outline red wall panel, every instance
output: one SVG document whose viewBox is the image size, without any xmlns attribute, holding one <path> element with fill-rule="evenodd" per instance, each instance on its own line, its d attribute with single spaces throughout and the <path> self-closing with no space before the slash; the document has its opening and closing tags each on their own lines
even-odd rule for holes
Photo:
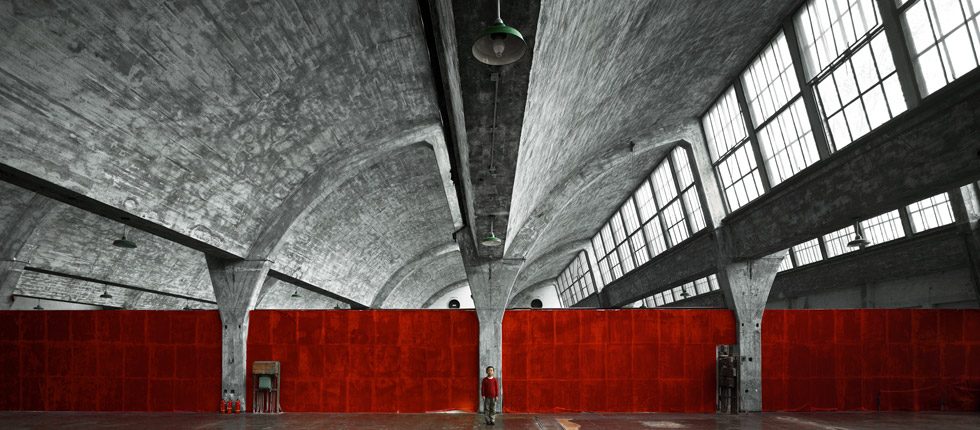
<svg viewBox="0 0 980 430">
<path fill-rule="evenodd" d="M 861 309 L 857 310 L 766 310 L 763 321 L 763 409 L 769 411 L 876 410 L 955 410 L 976 411 L 980 405 L 980 310 Z"/>
<path fill-rule="evenodd" d="M 281 407 L 288 412 L 421 412 L 447 410 L 476 411 L 478 382 L 478 322 L 474 311 L 379 310 L 367 311 L 313 311 L 257 310 L 250 313 L 248 347 L 249 383 L 249 407 L 251 403 L 251 366 L 254 361 L 280 361 L 282 374 Z"/>
<path fill-rule="evenodd" d="M 725 310 L 676 310 L 624 309 L 606 310 L 507 311 L 503 324 L 503 353 L 502 378 L 506 412 L 554 412 L 567 411 L 634 412 L 662 411 L 679 412 L 710 412 L 715 410 L 715 345 L 735 343 L 735 327 L 732 312 Z"/>
<path fill-rule="evenodd" d="M 6 384 L 0 391 L 0 410 L 85 411 L 210 411 L 215 409 L 220 391 L 220 323 L 217 311 L 0 311 L 0 379 Z"/>
</svg>

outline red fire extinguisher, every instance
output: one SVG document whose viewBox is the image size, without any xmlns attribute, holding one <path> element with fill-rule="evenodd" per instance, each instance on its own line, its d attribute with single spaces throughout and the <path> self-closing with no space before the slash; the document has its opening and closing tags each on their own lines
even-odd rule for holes
<svg viewBox="0 0 980 430">
<path fill-rule="evenodd" d="M 241 405 L 241 400 L 236 398 L 234 408 L 234 413 L 236 413 L 237 414 L 242 412 Z"/>
<path fill-rule="evenodd" d="M 227 390 L 225 390 L 221 399 L 219 402 L 219 414 L 221 413 L 225 413 L 227 409 L 228 399 L 228 395 Z"/>
</svg>

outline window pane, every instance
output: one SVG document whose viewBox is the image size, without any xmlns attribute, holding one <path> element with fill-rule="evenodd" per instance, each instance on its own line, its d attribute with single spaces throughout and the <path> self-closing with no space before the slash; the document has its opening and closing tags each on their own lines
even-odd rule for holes
<svg viewBox="0 0 980 430">
<path fill-rule="evenodd" d="M 800 266 L 809 264 L 823 259 L 818 239 L 811 239 L 811 240 L 804 242 L 793 247 L 792 252 L 796 255 L 797 262 Z"/>
<path fill-rule="evenodd" d="M 780 272 L 793 268 L 792 260 L 791 259 L 789 254 L 787 254 L 782 261 L 778 269 L 777 268 L 777 272 Z"/>
<path fill-rule="evenodd" d="M 849 248 L 846 244 L 854 238 L 855 234 L 853 226 L 849 226 L 823 236 L 824 241 L 828 258 L 832 258 L 852 251 L 857 248 Z"/>
<path fill-rule="evenodd" d="M 832 70 L 832 74 L 824 77 L 816 81 L 823 117 L 827 122 L 835 149 L 840 149 L 902 112 L 906 109 L 885 33 L 882 31 L 877 33 L 869 42 L 858 46 L 857 50 Z"/>
<path fill-rule="evenodd" d="M 772 185 L 776 185 L 817 161 L 819 157 L 802 98 L 798 98 L 791 106 L 760 130 L 758 134 L 760 146 L 764 155 Z"/>
<path fill-rule="evenodd" d="M 627 234 L 631 234 L 639 229 L 640 225 L 635 204 L 631 198 L 626 201 L 621 209 L 622 216 L 625 226 Z"/>
<path fill-rule="evenodd" d="M 654 185 L 654 191 L 659 207 L 663 208 L 673 199 L 677 196 L 677 188 L 674 182 L 669 163 L 663 161 L 655 170 L 651 179 Z"/>
<path fill-rule="evenodd" d="M 754 125 L 759 126 L 779 109 L 788 103 L 790 99 L 799 93 L 799 87 L 784 34 L 780 32 L 769 44 L 766 48 L 749 66 L 741 78 Z"/>
<path fill-rule="evenodd" d="M 691 187 L 683 194 L 684 202 L 688 210 L 686 217 L 690 220 L 695 232 L 702 230 L 706 226 L 699 196 L 697 189 L 695 187 Z"/>
<path fill-rule="evenodd" d="M 937 227 L 953 223 L 954 217 L 947 193 L 942 194 L 928 198 L 912 204 L 908 206 L 913 231 L 917 233 Z"/>
<path fill-rule="evenodd" d="M 639 205 L 640 221 L 644 223 L 652 217 L 658 211 L 653 200 L 652 190 L 649 181 L 644 180 L 641 185 L 637 190 L 635 194 L 635 197 L 638 207 Z"/>
<path fill-rule="evenodd" d="M 667 228 L 671 246 L 674 246 L 689 237 L 688 227 L 685 223 L 680 200 L 676 200 L 662 211 L 661 215 Z"/>
<path fill-rule="evenodd" d="M 980 36 L 978 24 L 978 9 L 974 0 L 921 0 L 902 12 L 902 21 L 909 39 L 910 48 L 923 97 L 928 95 L 977 67 Z"/>
<path fill-rule="evenodd" d="M 871 245 L 887 242 L 905 236 L 905 235 L 898 209 L 861 222 L 864 238 L 872 243 Z"/>
<path fill-rule="evenodd" d="M 753 200 L 763 193 L 762 184 L 755 161 L 755 156 L 751 146 L 743 144 L 740 148 L 726 158 L 716 167 L 730 208 L 734 210 Z"/>
<path fill-rule="evenodd" d="M 687 152 L 683 147 L 677 146 L 671 153 L 677 178 L 679 182 L 678 186 L 682 189 L 686 188 L 694 184 L 694 178 L 689 161 Z"/>
<path fill-rule="evenodd" d="M 644 225 L 644 230 L 649 243 L 650 252 L 652 256 L 656 256 L 665 251 L 667 248 L 664 235 L 659 220 L 656 218 Z"/>
<path fill-rule="evenodd" d="M 722 156 L 747 138 L 746 126 L 734 92 L 734 87 L 730 87 L 702 118 L 702 123 L 713 162 L 718 160 Z"/>
<path fill-rule="evenodd" d="M 630 244 L 633 250 L 634 257 L 638 265 L 641 265 L 649 261 L 649 254 L 647 250 L 647 245 L 642 232 L 635 232 L 630 238 Z"/>
<path fill-rule="evenodd" d="M 875 0 L 810 0 L 800 11 L 795 18 L 801 45 L 807 79 L 812 79 L 829 66 L 864 36 L 881 25 Z"/>
<path fill-rule="evenodd" d="M 617 245 L 621 242 L 625 240 L 626 236 L 622 219 L 619 212 L 615 212 L 610 220 L 610 224 L 612 228 L 612 232 L 614 240 Z"/>
</svg>

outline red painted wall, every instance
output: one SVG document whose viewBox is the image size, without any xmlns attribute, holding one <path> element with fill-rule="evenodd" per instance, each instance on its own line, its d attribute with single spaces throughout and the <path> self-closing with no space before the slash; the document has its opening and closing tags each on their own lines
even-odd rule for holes
<svg viewBox="0 0 980 430">
<path fill-rule="evenodd" d="M 478 379 L 478 324 L 475 312 L 439 310 L 311 311 L 282 311 L 259 310 L 251 312 L 248 337 L 249 391 L 251 396 L 251 364 L 255 361 L 281 361 L 282 376 L 282 407 L 285 412 L 421 412 L 447 410 L 475 411 L 477 407 Z"/>
<path fill-rule="evenodd" d="M 875 410 L 880 406 L 881 410 L 956 410 L 977 411 L 980 404 L 980 310 L 949 310 L 866 309 L 862 310 L 766 310 L 763 321 L 763 409 L 769 411 Z"/>
<path fill-rule="evenodd" d="M 502 377 L 506 412 L 545 412 L 570 411 L 627 412 L 669 411 L 674 412 L 711 412 L 715 410 L 715 345 L 735 343 L 734 315 L 728 310 L 677 310 L 625 309 L 621 310 L 605 310 L 507 311 L 503 323 L 503 362 Z"/>
<path fill-rule="evenodd" d="M 220 323 L 217 311 L 0 311 L 0 410 L 83 411 L 210 411 L 216 409 L 220 388 Z"/>
</svg>

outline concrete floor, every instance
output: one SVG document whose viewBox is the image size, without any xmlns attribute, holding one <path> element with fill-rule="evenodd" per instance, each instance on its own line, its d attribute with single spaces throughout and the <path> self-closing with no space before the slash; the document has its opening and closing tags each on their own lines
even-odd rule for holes
<svg viewBox="0 0 980 430">
<path fill-rule="evenodd" d="M 518 430 L 577 430 L 600 429 L 615 430 L 638 429 L 760 429 L 771 430 L 794 429 L 830 430 L 897 429 L 935 429 L 952 430 L 980 428 L 980 414 L 940 413 L 833 413 L 754 414 L 737 416 L 706 414 L 565 414 L 557 415 L 511 414 L 499 417 L 496 427 L 484 426 L 479 416 L 467 414 L 285 414 L 280 416 L 196 414 L 1 412 L 0 417 L 0 429 L 126 429 L 139 428 L 143 430 L 166 429 L 261 429 L 287 428 L 308 429 L 414 429 L 436 430 L 492 428 Z"/>
</svg>

